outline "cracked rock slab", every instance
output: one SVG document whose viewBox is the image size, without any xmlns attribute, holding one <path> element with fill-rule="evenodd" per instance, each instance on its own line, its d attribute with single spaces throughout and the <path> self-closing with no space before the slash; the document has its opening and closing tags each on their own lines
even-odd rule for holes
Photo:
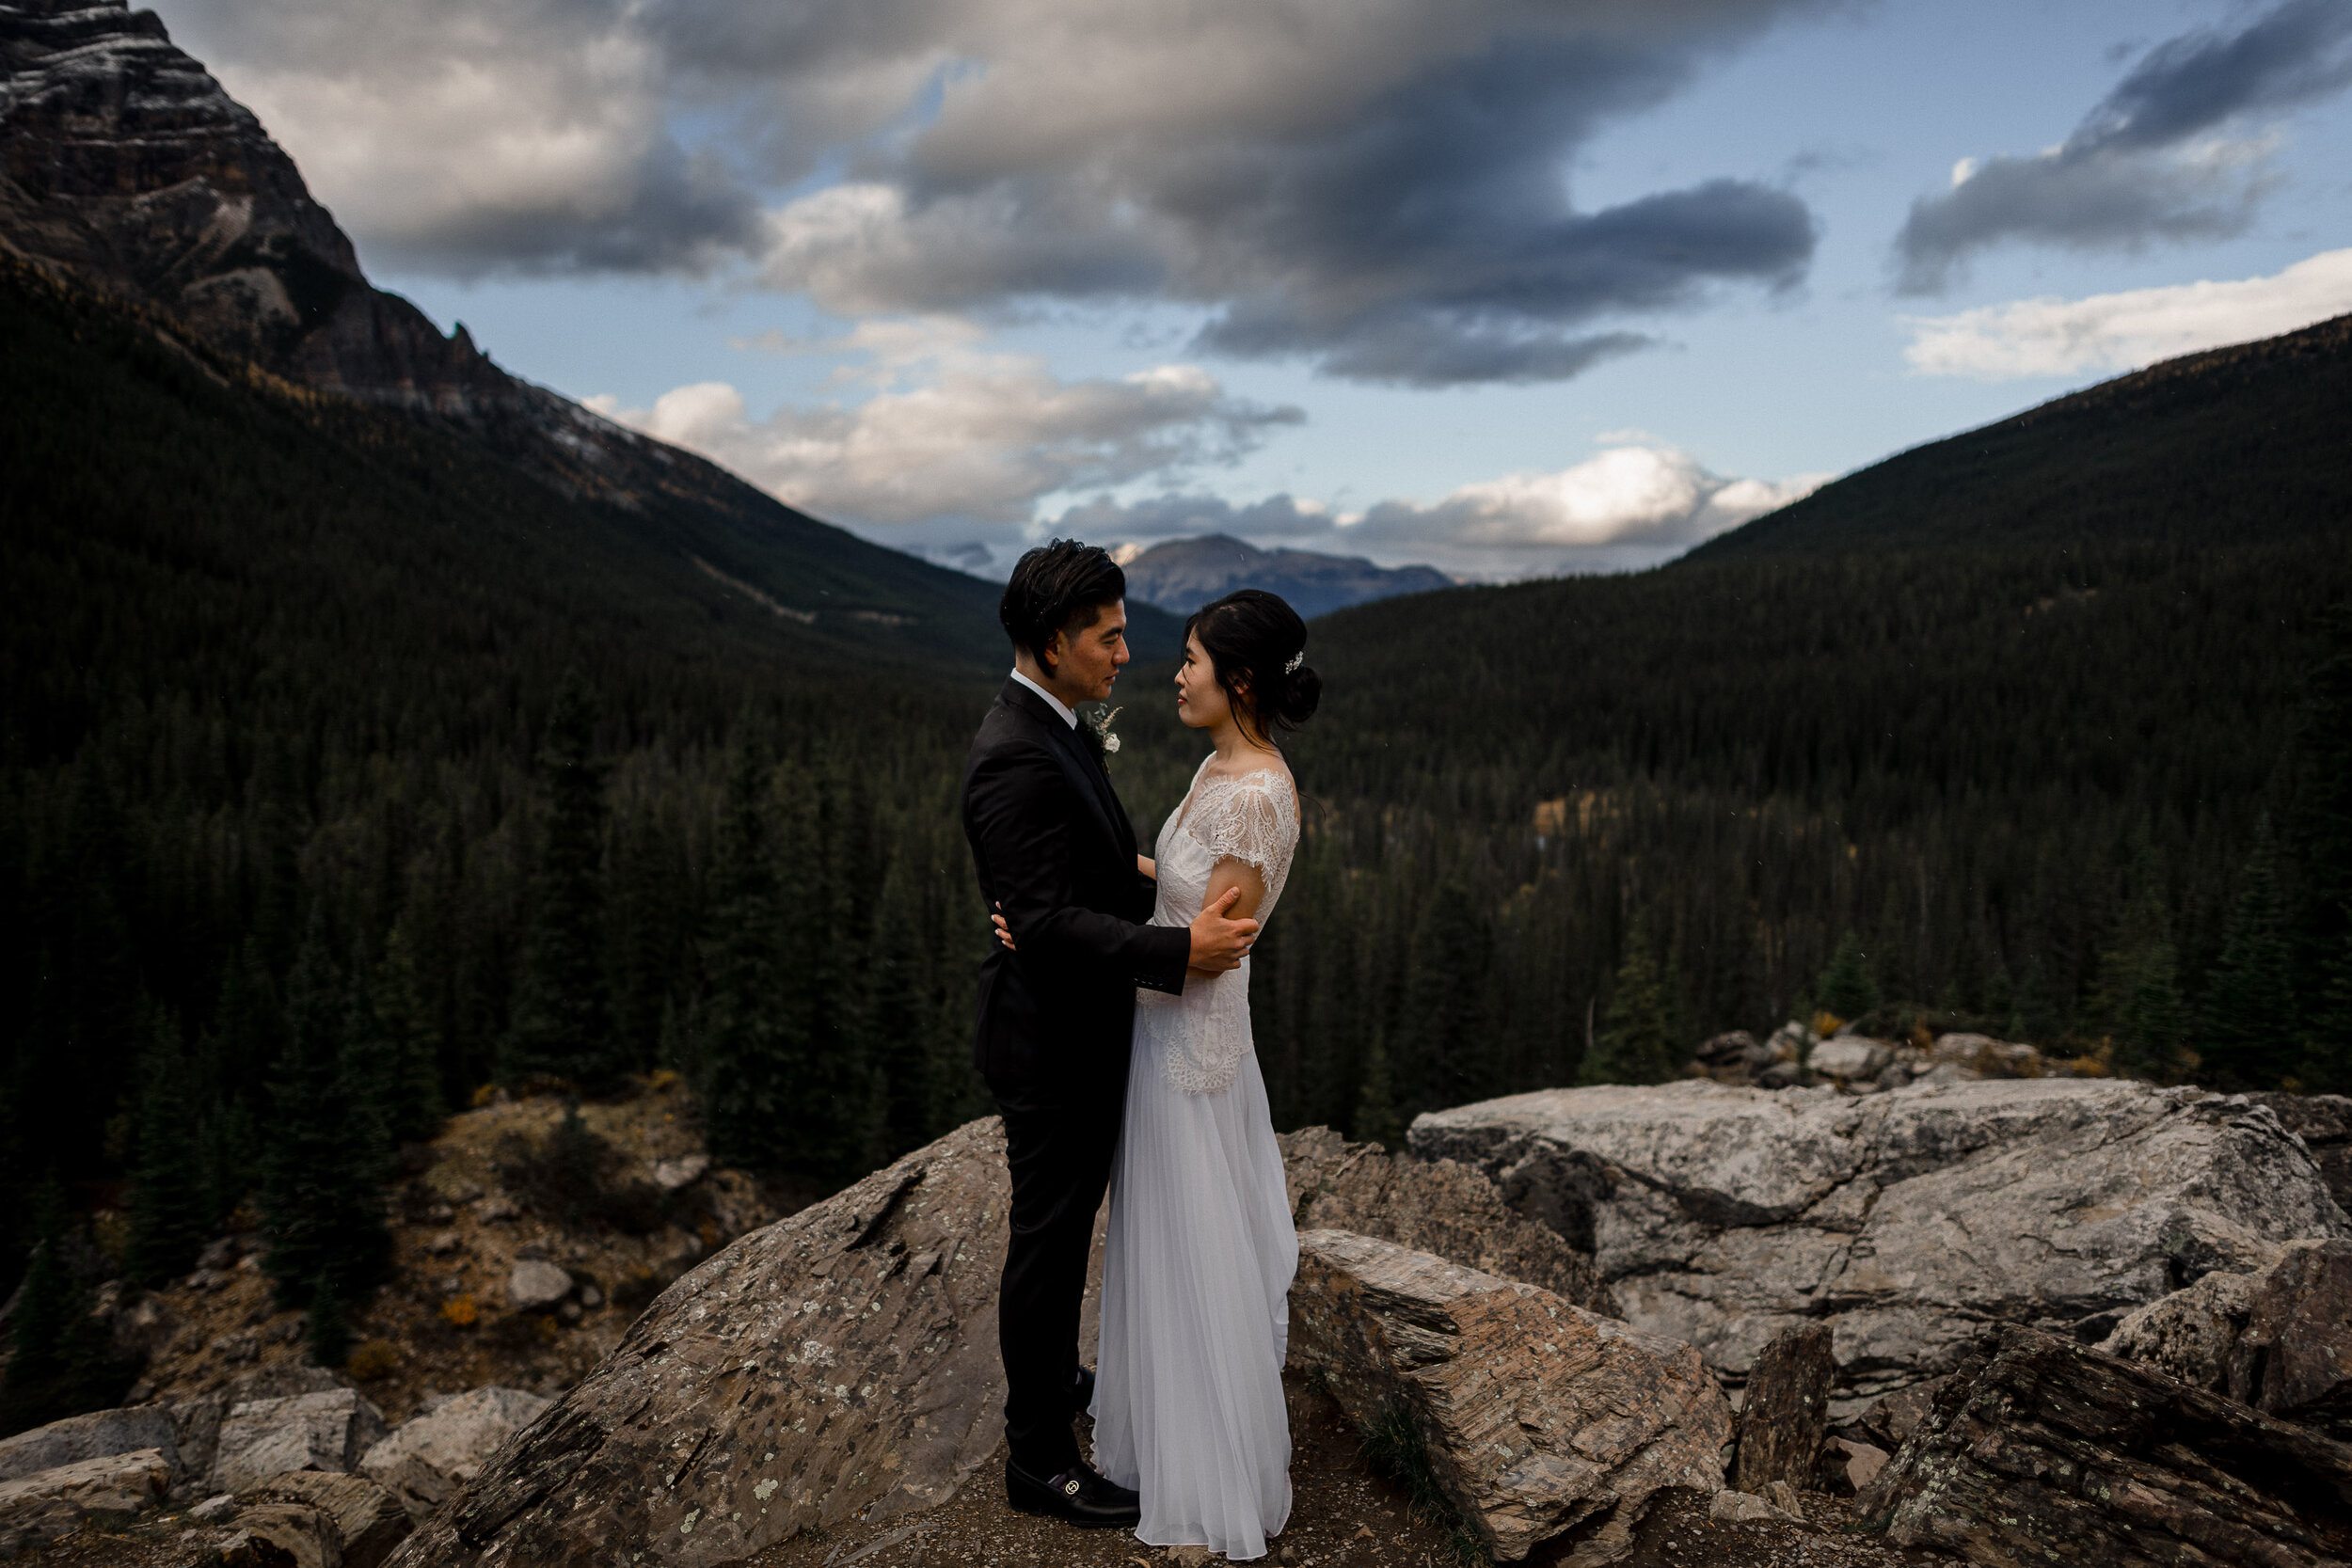
<svg viewBox="0 0 2352 1568">
<path fill-rule="evenodd" d="M 1578 1307 L 1610 1317 L 1621 1316 L 1589 1253 L 1579 1252 L 1549 1227 L 1512 1211 L 1493 1182 L 1483 1173 L 1450 1161 L 1422 1162 L 1390 1154 L 1376 1143 L 1351 1143 L 1330 1128 L 1311 1127 L 1279 1136 L 1296 1229 L 1338 1228 L 1386 1240 L 1493 1275 L 1542 1287 Z"/>
<path fill-rule="evenodd" d="M 1695 1343 L 1710 1367 L 1736 1385 L 1772 1337 L 1804 1322 L 1827 1321 L 1834 1330 L 1835 1416 L 1849 1415 L 1872 1397 L 1952 1370 L 1987 1324 L 2020 1322 L 2097 1339 L 2126 1314 L 2217 1270 L 2244 1272 L 2265 1265 L 2292 1238 L 2352 1236 L 2307 1148 L 2252 1101 L 2119 1080 L 2021 1079 L 1917 1085 L 1856 1099 L 1820 1089 L 1772 1091 L 1702 1082 L 1540 1091 L 1422 1116 L 1409 1134 L 1416 1155 L 1458 1160 L 1494 1176 L 1507 1201 L 1591 1250 L 1629 1323 Z"/>
<path fill-rule="evenodd" d="M 1375 1239 L 1333 1228 L 1301 1234 L 1299 1273 L 1291 1296 L 1290 1363 L 1320 1376 L 1350 1418 L 1366 1426 L 1402 1414 L 1420 1434 L 1439 1484 L 1495 1559 L 1516 1562 L 1541 1549 L 1544 1560 L 1583 1567 L 1614 1561 L 1631 1548 L 1631 1533 L 1661 1488 L 1719 1489 L 1731 1427 L 1729 1404 L 1692 1348 L 1578 1308 L 1551 1292 Z"/>
</svg>

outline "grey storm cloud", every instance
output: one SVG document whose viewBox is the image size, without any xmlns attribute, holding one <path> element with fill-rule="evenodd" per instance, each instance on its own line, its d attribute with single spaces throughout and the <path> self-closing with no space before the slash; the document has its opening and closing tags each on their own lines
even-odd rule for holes
<svg viewBox="0 0 2352 1568">
<path fill-rule="evenodd" d="M 1589 211 L 1575 205 L 1567 169 L 1597 133 L 1681 91 L 1704 60 L 1823 0 L 670 0 L 654 6 L 598 0 L 162 0 L 169 19 L 280 135 L 364 246 L 445 272 L 704 269 L 734 260 L 762 282 L 845 314 L 999 310 L 1049 302 L 1157 301 L 1201 309 L 1200 349 L 1239 356 L 1295 358 L 1348 379 L 1423 386 L 1564 379 L 1649 340 L 1613 316 L 1690 309 L 1726 285 L 1786 289 L 1810 266 L 1818 226 L 1803 200 L 1774 184 L 1726 176 Z"/>
<path fill-rule="evenodd" d="M 1970 255 L 1998 243 L 2021 241 L 2084 248 L 2132 248 L 2155 241 L 2226 236 L 2245 230 L 2268 186 L 2262 142 L 2217 135 L 2234 122 L 2328 97 L 2352 82 L 2352 7 L 2342 0 L 2286 0 L 2236 32 L 2200 29 L 2153 49 L 2058 147 L 2033 156 L 2001 156 L 1962 166 L 1949 190 L 1915 200 L 1895 245 L 1901 290 L 1915 294 L 1939 292 Z"/>
</svg>

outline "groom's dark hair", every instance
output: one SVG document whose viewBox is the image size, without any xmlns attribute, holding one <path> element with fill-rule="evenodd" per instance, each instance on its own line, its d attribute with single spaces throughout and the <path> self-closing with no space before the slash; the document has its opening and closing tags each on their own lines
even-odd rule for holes
<svg viewBox="0 0 2352 1568">
<path fill-rule="evenodd" d="M 1000 603 L 999 621 L 1015 645 L 1028 650 L 1041 667 L 1048 665 L 1047 652 L 1057 632 L 1075 633 L 1094 625 L 1103 610 L 1126 597 L 1126 582 L 1122 569 L 1104 548 L 1073 540 L 1057 540 L 1025 552 L 1015 565 Z"/>
</svg>

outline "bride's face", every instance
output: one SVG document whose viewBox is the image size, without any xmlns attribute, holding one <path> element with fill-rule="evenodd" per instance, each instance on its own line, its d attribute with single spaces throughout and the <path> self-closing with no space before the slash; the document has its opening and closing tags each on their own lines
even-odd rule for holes
<svg viewBox="0 0 2352 1568">
<path fill-rule="evenodd" d="M 1186 726 L 1196 728 L 1214 727 L 1231 718 L 1230 700 L 1216 679 L 1213 662 L 1196 636 L 1188 634 L 1183 661 L 1176 675 L 1178 717 Z"/>
</svg>

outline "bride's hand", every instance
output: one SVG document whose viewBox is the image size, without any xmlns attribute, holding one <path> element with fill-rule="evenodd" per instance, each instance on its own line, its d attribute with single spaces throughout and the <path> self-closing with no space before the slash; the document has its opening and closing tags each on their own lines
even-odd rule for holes
<svg viewBox="0 0 2352 1568">
<path fill-rule="evenodd" d="M 1000 912 L 991 914 L 991 918 L 996 938 L 1007 951 L 1017 951 L 1017 945 L 1011 936 L 1006 919 Z"/>
</svg>

